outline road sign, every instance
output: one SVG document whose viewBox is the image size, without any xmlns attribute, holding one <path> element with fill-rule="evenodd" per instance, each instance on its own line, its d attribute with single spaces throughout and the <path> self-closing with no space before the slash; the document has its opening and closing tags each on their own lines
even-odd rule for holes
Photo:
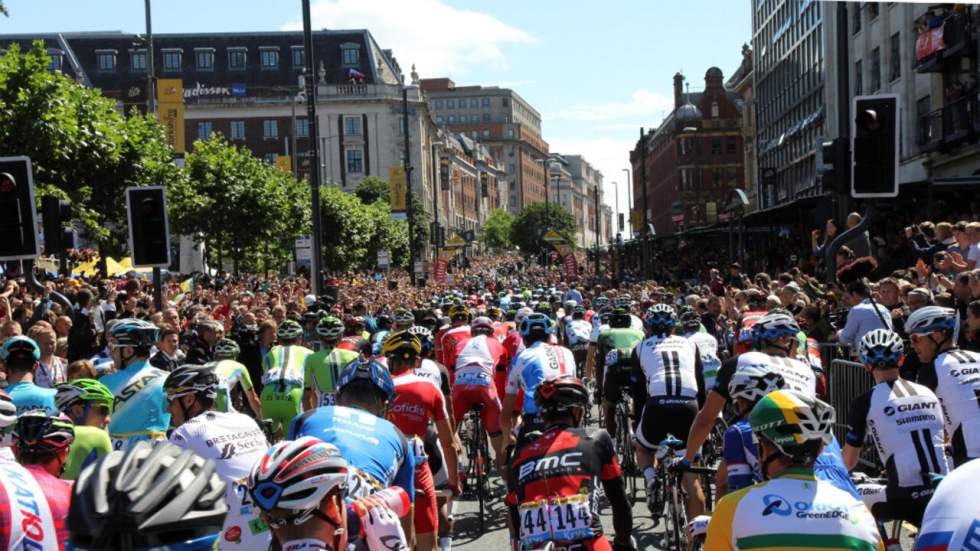
<svg viewBox="0 0 980 551">
<path fill-rule="evenodd" d="M 387 268 L 390 264 L 390 251 L 387 249 L 379 249 L 377 255 L 377 263 L 378 267 L 383 269 Z"/>
<path fill-rule="evenodd" d="M 456 234 L 447 241 L 444 248 L 458 248 L 465 247 L 467 243 L 460 235 Z"/>
<path fill-rule="evenodd" d="M 302 262 L 312 262 L 312 238 L 309 236 L 301 236 L 296 238 L 295 245 L 297 261 Z"/>
<path fill-rule="evenodd" d="M 426 272 L 425 265 L 425 261 L 416 261 L 414 267 L 414 272 L 417 276 L 424 275 Z"/>
<path fill-rule="evenodd" d="M 555 243 L 566 242 L 565 238 L 558 233 L 552 230 L 547 230 L 544 234 L 542 238 L 545 241 L 551 243 Z"/>
</svg>

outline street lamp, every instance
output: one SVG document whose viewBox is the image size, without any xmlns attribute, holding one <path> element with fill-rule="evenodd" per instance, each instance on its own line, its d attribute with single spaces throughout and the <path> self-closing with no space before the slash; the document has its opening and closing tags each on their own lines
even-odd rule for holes
<svg viewBox="0 0 980 551">
<path fill-rule="evenodd" d="M 305 86 L 305 79 L 303 74 L 298 75 L 298 84 L 295 90 L 295 95 L 289 99 L 291 108 L 291 115 L 290 142 L 289 151 L 292 157 L 291 167 L 293 176 L 298 178 L 298 164 L 296 127 L 297 123 L 296 114 L 296 104 L 306 101 Z M 292 93 L 295 89 L 282 86 L 273 87 L 274 90 Z"/>
</svg>

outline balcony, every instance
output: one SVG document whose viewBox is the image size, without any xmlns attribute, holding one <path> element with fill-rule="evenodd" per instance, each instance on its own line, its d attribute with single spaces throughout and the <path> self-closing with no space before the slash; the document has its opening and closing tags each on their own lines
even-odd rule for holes
<svg viewBox="0 0 980 551">
<path fill-rule="evenodd" d="M 925 30 L 917 36 L 915 49 L 916 55 L 915 71 L 921 73 L 942 72 L 950 62 L 954 62 L 963 56 L 972 54 L 976 52 L 976 26 L 971 23 L 968 15 L 954 13 L 945 17 L 941 26 Z"/>
<path fill-rule="evenodd" d="M 942 108 L 919 116 L 916 140 L 922 151 L 947 150 L 963 142 L 976 140 L 980 134 L 980 105 L 974 93 L 969 96 L 955 99 Z"/>
</svg>

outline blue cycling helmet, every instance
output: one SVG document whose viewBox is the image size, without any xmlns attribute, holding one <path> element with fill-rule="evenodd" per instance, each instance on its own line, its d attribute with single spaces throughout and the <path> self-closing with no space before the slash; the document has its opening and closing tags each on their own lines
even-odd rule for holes
<svg viewBox="0 0 980 551">
<path fill-rule="evenodd" d="M 779 311 L 772 311 L 758 319 L 752 328 L 753 335 L 753 339 L 756 343 L 760 343 L 776 339 L 787 336 L 795 336 L 800 332 L 800 328 L 794 318 L 790 314 Z"/>
<path fill-rule="evenodd" d="M 646 311 L 646 315 L 643 321 L 645 326 L 649 328 L 673 328 L 677 322 L 677 315 L 673 307 L 667 304 L 654 304 Z"/>
<path fill-rule="evenodd" d="M 139 348 L 143 347 L 148 348 L 157 343 L 160 330 L 158 327 L 146 321 L 133 318 L 119 320 L 111 329 L 110 334 L 113 348 L 119 348 L 130 347 Z"/>
<path fill-rule="evenodd" d="M 861 338 L 859 351 L 862 363 L 869 366 L 887 368 L 899 367 L 904 354 L 904 345 L 898 334 L 888 329 L 875 329 L 867 333 Z"/>
<path fill-rule="evenodd" d="M 368 380 L 374 384 L 386 397 L 390 401 L 394 393 L 394 384 L 388 369 L 380 363 L 374 360 L 366 361 L 355 360 L 349 363 L 341 373 L 335 385 L 337 393 L 341 393 L 344 387 L 357 380 Z"/>
<path fill-rule="evenodd" d="M 956 310 L 938 306 L 925 306 L 915 311 L 910 315 L 905 324 L 905 329 L 908 334 L 917 334 L 930 333 L 934 331 L 948 332 L 954 341 L 958 339 L 959 327 L 959 317 Z"/>
<path fill-rule="evenodd" d="M 426 327 L 419 325 L 414 325 L 408 329 L 409 333 L 416 335 L 420 341 L 423 355 L 429 354 L 433 346 L 433 336 L 431 330 Z"/>
<path fill-rule="evenodd" d="M 552 334 L 552 324 L 551 320 L 547 315 L 540 313 L 530 313 L 520 322 L 519 330 L 522 337 L 535 336 L 546 336 Z"/>
<path fill-rule="evenodd" d="M 10 338 L 3 344 L 2 351 L 0 351 L 0 360 L 7 361 L 9 357 L 13 356 L 29 355 L 33 356 L 34 361 L 39 361 L 41 356 L 39 347 L 34 340 L 26 336 L 19 335 Z"/>
</svg>

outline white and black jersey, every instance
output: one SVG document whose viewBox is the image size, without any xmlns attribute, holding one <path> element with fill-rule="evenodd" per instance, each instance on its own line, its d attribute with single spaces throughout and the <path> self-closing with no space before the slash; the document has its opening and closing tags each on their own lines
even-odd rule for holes
<svg viewBox="0 0 980 551">
<path fill-rule="evenodd" d="M 748 366 L 764 366 L 783 376 L 785 383 L 784 389 L 798 392 L 811 397 L 816 396 L 816 376 L 811 367 L 803 362 L 792 358 L 771 355 L 756 351 L 750 351 L 729 359 L 724 362 L 719 370 L 712 390 L 730 402 L 729 385 L 735 372 Z"/>
<path fill-rule="evenodd" d="M 980 458 L 980 353 L 957 349 L 952 349 L 939 354 L 932 364 L 923 365 L 918 376 L 918 382 L 933 390 L 941 402 L 945 418 L 946 430 L 951 439 L 954 457 L 959 465 L 966 459 Z"/>
<path fill-rule="evenodd" d="M 945 452 L 945 437 L 944 424 L 939 400 L 933 392 L 924 386 L 901 379 L 879 383 L 856 399 L 852 404 L 846 441 L 849 445 L 860 448 L 868 437 L 872 441 L 885 465 L 890 487 L 910 488 L 928 484 L 931 474 L 947 474 L 948 468 Z"/>
<path fill-rule="evenodd" d="M 648 397 L 669 397 L 695 399 L 703 395 L 704 388 L 700 357 L 696 346 L 691 341 L 681 336 L 672 335 L 665 337 L 654 336 L 644 339 L 634 350 L 634 355 L 646 384 L 646 392 Z"/>
</svg>

